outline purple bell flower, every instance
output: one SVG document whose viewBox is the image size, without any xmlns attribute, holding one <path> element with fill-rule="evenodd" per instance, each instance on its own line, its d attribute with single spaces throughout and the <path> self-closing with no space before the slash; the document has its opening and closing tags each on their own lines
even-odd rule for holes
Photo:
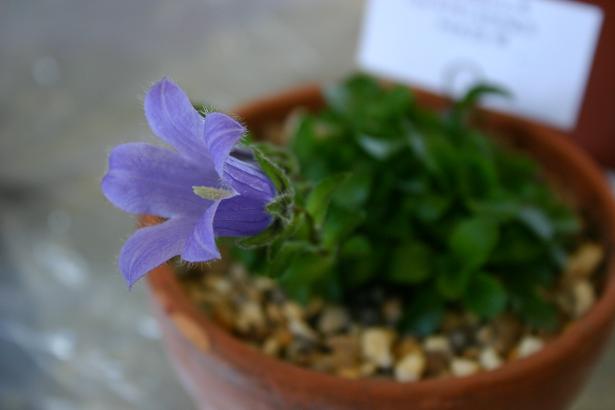
<svg viewBox="0 0 615 410">
<path fill-rule="evenodd" d="M 154 134 L 174 147 L 175 151 L 144 143 L 131 143 L 118 146 L 110 153 L 108 171 L 101 182 L 102 190 L 107 199 L 120 209 L 133 214 L 148 214 L 167 218 L 162 224 L 138 229 L 124 244 L 119 257 L 119 268 L 130 286 L 151 270 L 177 255 L 188 262 L 202 262 L 221 258 L 216 244 L 215 237 L 238 237 L 255 235 L 267 228 L 272 219 L 264 208 L 276 195 L 273 184 L 257 165 L 234 157 L 231 152 L 246 131 L 245 127 L 229 116 L 218 112 L 208 113 L 204 119 L 193 107 L 184 91 L 166 77 L 150 88 L 145 98 L 145 114 L 149 125 Z"/>
</svg>

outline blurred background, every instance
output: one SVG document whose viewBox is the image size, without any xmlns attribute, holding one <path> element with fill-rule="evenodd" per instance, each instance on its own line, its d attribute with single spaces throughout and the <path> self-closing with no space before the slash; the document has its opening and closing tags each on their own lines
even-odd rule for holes
<svg viewBox="0 0 615 410">
<path fill-rule="evenodd" d="M 163 352 L 157 328 L 149 312 L 145 285 L 137 285 L 130 293 L 116 268 L 116 257 L 122 243 L 133 228 L 134 220 L 106 203 L 99 190 L 99 180 L 105 170 L 107 151 L 118 143 L 136 140 L 152 140 L 143 116 L 142 97 L 147 87 L 167 73 L 193 96 L 226 110 L 241 102 L 305 82 L 332 82 L 355 68 L 355 51 L 364 3 L 358 0 L 198 0 L 167 2 L 161 0 L 97 1 L 57 0 L 0 0 L 0 409 L 188 409 L 192 407 Z M 600 410 L 612 409 L 615 374 L 615 345 L 614 341 L 573 409 Z"/>
</svg>

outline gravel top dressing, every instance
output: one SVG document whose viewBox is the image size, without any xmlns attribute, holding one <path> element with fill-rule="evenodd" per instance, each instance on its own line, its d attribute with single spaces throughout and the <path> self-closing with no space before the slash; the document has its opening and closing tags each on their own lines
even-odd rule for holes
<svg viewBox="0 0 615 410">
<path fill-rule="evenodd" d="M 556 302 L 562 325 L 553 331 L 535 331 L 524 325 L 512 314 L 504 313 L 491 320 L 480 320 L 472 314 L 462 314 L 451 310 L 446 313 L 439 329 L 429 336 L 417 337 L 398 332 L 402 302 L 377 288 L 363 296 L 363 303 L 349 308 L 315 298 L 303 305 L 290 301 L 274 281 L 266 277 L 249 275 L 242 265 L 213 264 L 202 270 L 189 271 L 181 277 L 191 299 L 200 306 L 221 326 L 236 336 L 267 354 L 300 366 L 352 379 L 364 377 L 392 378 L 401 382 L 449 376 L 459 377 L 497 368 L 507 361 L 525 357 L 539 351 L 551 339 L 565 330 L 566 326 L 589 310 L 595 301 L 597 272 L 604 256 L 602 246 L 589 242 L 581 245 L 571 257 L 558 285 L 548 297 Z"/>
</svg>

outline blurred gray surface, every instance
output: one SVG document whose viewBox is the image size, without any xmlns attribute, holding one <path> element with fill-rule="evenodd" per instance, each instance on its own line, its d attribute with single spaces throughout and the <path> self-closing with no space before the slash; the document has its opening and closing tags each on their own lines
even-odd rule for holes
<svg viewBox="0 0 615 410">
<path fill-rule="evenodd" d="M 115 266 L 116 254 L 135 222 L 105 202 L 97 184 L 104 171 L 107 151 L 117 143 L 135 140 L 152 140 L 142 114 L 141 97 L 149 85 L 167 73 L 193 96 L 226 109 L 242 101 L 307 81 L 333 81 L 354 68 L 354 52 L 363 3 L 355 0 L 221 0 L 166 2 L 161 0 L 105 1 L 50 0 L 46 1 L 0 0 L 0 278 L 0 409 L 184 409 L 192 406 L 164 355 L 155 323 L 151 319 L 143 284 L 128 292 Z M 575 408 L 579 410 L 605 410 L 613 408 L 615 377 L 615 346 L 613 342 Z"/>
</svg>

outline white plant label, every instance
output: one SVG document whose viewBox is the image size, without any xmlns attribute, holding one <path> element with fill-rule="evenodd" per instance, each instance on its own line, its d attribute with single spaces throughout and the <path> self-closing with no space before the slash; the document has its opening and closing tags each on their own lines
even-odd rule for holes
<svg viewBox="0 0 615 410">
<path fill-rule="evenodd" d="M 484 105 L 493 109 L 534 119 L 568 131 L 574 128 L 589 76 L 603 18 L 603 11 L 595 5 L 567 0 L 368 0 L 358 54 L 358 65 L 366 71 L 422 88 L 437 93 L 457 96 L 479 80 L 504 87 L 513 94 L 512 100 L 494 96 L 485 99 Z"/>
</svg>

